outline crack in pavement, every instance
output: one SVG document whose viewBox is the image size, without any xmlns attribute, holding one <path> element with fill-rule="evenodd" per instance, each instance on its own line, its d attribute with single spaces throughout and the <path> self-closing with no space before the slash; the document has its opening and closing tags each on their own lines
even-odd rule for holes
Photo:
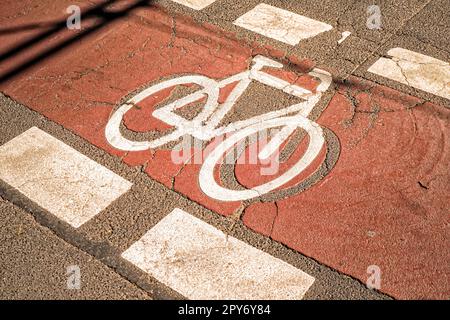
<svg viewBox="0 0 450 320">
<path fill-rule="evenodd" d="M 361 63 L 356 65 L 351 71 L 344 76 L 342 80 L 345 81 L 349 76 L 354 75 L 356 71 L 364 65 L 370 58 L 374 56 L 377 51 L 381 48 L 390 40 L 395 36 L 398 34 L 398 33 L 406 24 L 408 22 L 416 16 L 430 4 L 433 0 L 428 0 L 422 7 L 407 19 L 406 19 L 401 23 L 399 27 L 394 30 L 387 38 L 382 41 L 381 42 L 374 50 L 370 52 L 367 56 Z"/>
</svg>

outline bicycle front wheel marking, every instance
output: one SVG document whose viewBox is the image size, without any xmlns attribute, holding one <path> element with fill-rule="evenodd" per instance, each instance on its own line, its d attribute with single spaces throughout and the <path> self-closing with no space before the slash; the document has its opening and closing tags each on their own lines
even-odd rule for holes
<svg viewBox="0 0 450 320">
<path fill-rule="evenodd" d="M 319 154 L 325 142 L 322 130 L 318 124 L 304 117 L 294 116 L 270 120 L 263 123 L 253 125 L 239 131 L 219 144 L 206 158 L 201 168 L 199 176 L 199 184 L 202 191 L 207 195 L 212 198 L 223 201 L 239 201 L 251 199 L 268 193 L 286 184 L 308 167 Z M 224 188 L 217 183 L 214 176 L 214 170 L 216 166 L 224 157 L 227 151 L 229 150 L 242 140 L 260 131 L 279 126 L 295 126 L 304 129 L 308 134 L 310 139 L 308 147 L 305 153 L 302 157 L 295 165 L 280 176 L 271 181 L 251 189 L 241 190 L 235 190 Z"/>
</svg>

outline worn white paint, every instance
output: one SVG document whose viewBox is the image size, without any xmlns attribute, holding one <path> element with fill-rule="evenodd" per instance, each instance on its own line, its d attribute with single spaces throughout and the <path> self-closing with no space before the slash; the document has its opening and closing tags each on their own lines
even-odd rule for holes
<svg viewBox="0 0 450 320">
<path fill-rule="evenodd" d="M 241 27 L 276 40 L 292 45 L 298 44 L 301 40 L 313 37 L 323 32 L 331 30 L 332 26 L 323 22 L 319 21 L 285 10 L 267 4 L 261 3 L 254 8 L 237 19 L 234 24 Z"/>
<path fill-rule="evenodd" d="M 205 8 L 216 1 L 217 0 L 171 0 L 174 2 L 178 3 L 196 10 L 201 10 Z"/>
<path fill-rule="evenodd" d="M 296 116 L 273 119 L 260 124 L 256 124 L 239 131 L 219 144 L 208 156 L 205 160 L 201 168 L 199 176 L 199 184 L 203 192 L 212 198 L 224 201 L 237 201 L 251 199 L 270 192 L 282 186 L 291 180 L 307 168 L 318 155 L 325 141 L 322 130 L 319 125 L 302 116 Z M 308 148 L 300 160 L 282 175 L 264 184 L 255 187 L 251 189 L 241 190 L 234 190 L 222 187 L 215 181 L 214 170 L 226 153 L 231 148 L 244 138 L 249 136 L 261 130 L 280 126 L 285 125 L 290 131 L 285 135 L 283 141 L 298 127 L 304 129 L 308 134 L 310 139 Z"/>
<path fill-rule="evenodd" d="M 351 32 L 349 31 L 344 31 L 343 33 L 342 31 L 342 35 L 341 39 L 338 40 L 338 44 L 341 44 L 347 37 L 351 35 Z"/>
<path fill-rule="evenodd" d="M 301 299 L 316 279 L 306 273 L 284 262 L 233 237 L 229 236 L 212 226 L 179 209 L 175 209 L 121 255 L 121 256 L 164 284 L 190 299 Z"/>
<path fill-rule="evenodd" d="M 181 137 L 187 135 L 206 141 L 231 133 L 235 133 L 231 137 L 224 140 L 206 159 L 200 174 L 200 185 L 202 189 L 208 196 L 225 201 L 231 201 L 249 199 L 271 191 L 288 182 L 303 171 L 314 159 L 318 154 L 324 143 L 323 132 L 318 125 L 307 118 L 331 83 L 331 76 L 328 72 L 318 69 L 314 69 L 308 74 L 319 79 L 320 83 L 315 93 L 264 72 L 260 71 L 265 67 L 282 68 L 282 64 L 262 56 L 255 56 L 251 69 L 242 72 L 220 81 L 216 81 L 201 75 L 191 75 L 174 78 L 160 83 L 143 90 L 120 107 L 111 117 L 105 129 L 105 136 L 109 143 L 115 148 L 126 151 L 137 151 L 160 147 Z M 307 153 L 289 170 L 285 174 L 270 182 L 250 190 L 237 191 L 221 188 L 215 181 L 212 173 L 214 165 L 220 161 L 223 154 L 244 138 L 259 131 L 280 126 L 284 128 L 259 152 L 258 157 L 263 160 L 269 158 L 297 128 L 304 129 L 310 136 L 310 144 Z M 120 126 L 124 115 L 135 105 L 159 91 L 183 84 L 196 84 L 202 89 L 155 110 L 152 114 L 155 118 L 177 128 L 169 134 L 153 141 L 130 141 L 121 135 Z M 245 120 L 235 122 L 223 127 L 218 127 L 221 121 L 234 106 L 236 102 L 254 80 L 304 100 L 303 102 Z M 201 112 L 192 120 L 186 119 L 178 115 L 173 111 L 207 96 L 205 105 Z M 238 83 L 223 104 L 218 104 L 219 90 L 232 83 Z"/>
<path fill-rule="evenodd" d="M 392 58 L 387 58 L 383 57 L 377 60 L 367 71 L 399 82 L 407 85 L 427 92 L 450 100 L 450 67 L 449 63 L 435 58 L 402 48 L 393 48 L 386 53 Z"/>
<path fill-rule="evenodd" d="M 92 218 L 125 192 L 130 189 L 132 184 L 124 179 L 43 131 L 37 128 L 33 127 L 0 147 L 0 178 L 46 210 L 74 227 L 79 227 Z"/>
</svg>

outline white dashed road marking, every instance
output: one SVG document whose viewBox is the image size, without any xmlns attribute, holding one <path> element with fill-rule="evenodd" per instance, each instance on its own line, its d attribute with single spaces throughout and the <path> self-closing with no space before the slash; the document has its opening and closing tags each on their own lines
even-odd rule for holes
<svg viewBox="0 0 450 320">
<path fill-rule="evenodd" d="M 0 147 L 0 178 L 45 209 L 60 219 L 77 228 L 92 218 L 129 189 L 132 184 L 119 176 L 48 134 L 37 128 L 33 127 Z"/>
<path fill-rule="evenodd" d="M 180 209 L 175 209 L 121 255 L 122 257 L 131 262 L 163 283 L 190 299 L 301 299 L 313 283 L 315 278 L 296 268 L 235 238 L 226 235 L 214 227 L 196 218 Z"/>
<path fill-rule="evenodd" d="M 298 44 L 301 40 L 313 37 L 323 32 L 331 30 L 332 26 L 328 24 L 300 15 L 269 5 L 262 3 L 237 19 L 234 23 L 236 25 L 282 42 L 292 45 Z"/>
<path fill-rule="evenodd" d="M 217 0 L 172 0 L 172 1 L 186 6 L 196 10 L 201 10 L 208 6 L 216 1 Z"/>
<path fill-rule="evenodd" d="M 347 37 L 351 35 L 351 32 L 347 31 L 343 31 L 345 32 L 342 32 L 342 36 L 341 39 L 338 40 L 338 44 L 341 44 Z"/>
<path fill-rule="evenodd" d="M 369 72 L 394 80 L 413 87 L 445 98 L 450 99 L 450 68 L 449 63 L 441 60 L 402 48 L 393 48 L 388 51 L 388 55 L 393 58 L 381 58 L 374 63 L 368 70 Z"/>
</svg>

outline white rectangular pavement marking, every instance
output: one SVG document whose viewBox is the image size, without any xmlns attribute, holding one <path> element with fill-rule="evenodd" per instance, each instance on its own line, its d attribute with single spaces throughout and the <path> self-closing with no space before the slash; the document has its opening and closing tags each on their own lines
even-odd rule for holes
<svg viewBox="0 0 450 320">
<path fill-rule="evenodd" d="M 233 237 L 225 235 L 223 232 L 180 209 L 175 209 L 121 255 L 123 257 L 161 282 L 190 299 L 301 299 L 316 279 L 306 273 Z"/>
<path fill-rule="evenodd" d="M 266 4 L 262 3 L 254 8 L 237 19 L 234 23 L 236 25 L 282 42 L 292 45 L 296 45 L 303 39 L 313 37 L 323 32 L 331 30 L 332 26 L 328 24 Z"/>
<path fill-rule="evenodd" d="M 201 10 L 208 6 L 216 1 L 217 0 L 172 0 L 172 1 L 186 6 L 196 10 Z"/>
<path fill-rule="evenodd" d="M 37 128 L 33 127 L 0 147 L 0 178 L 39 205 L 60 219 L 68 223 L 74 227 L 78 227 L 92 218 L 130 188 L 132 184 L 114 173 L 48 134 Z"/>
<path fill-rule="evenodd" d="M 351 32 L 349 31 L 344 31 L 343 33 L 342 31 L 342 35 L 341 39 L 338 40 L 338 44 L 341 44 L 344 40 L 345 42 L 345 39 L 351 35 Z"/>
<path fill-rule="evenodd" d="M 367 71 L 399 82 L 450 100 L 450 64 L 441 60 L 402 48 L 393 48 L 388 51 L 388 55 L 392 58 L 387 58 L 383 57 L 376 61 Z"/>
</svg>

